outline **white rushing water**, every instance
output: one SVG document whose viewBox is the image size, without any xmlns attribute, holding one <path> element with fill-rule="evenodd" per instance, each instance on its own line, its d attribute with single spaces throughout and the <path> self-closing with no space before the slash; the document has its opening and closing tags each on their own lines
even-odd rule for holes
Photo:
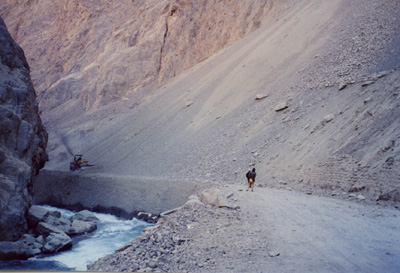
<svg viewBox="0 0 400 273">
<path fill-rule="evenodd" d="M 116 250 L 132 240 L 143 232 L 143 229 L 151 225 L 138 219 L 126 220 L 118 218 L 112 215 L 99 213 L 92 213 L 100 219 L 97 230 L 90 234 L 78 237 L 74 240 L 73 249 L 50 255 L 41 255 L 31 258 L 26 261 L 15 261 L 4 263 L 0 263 L 0 269 L 13 270 L 63 270 L 86 271 L 86 265 L 92 263 L 98 259 L 112 253 Z M 51 211 L 57 210 L 61 212 L 62 216 L 68 218 L 74 214 L 73 212 L 48 206 L 42 206 Z"/>
</svg>

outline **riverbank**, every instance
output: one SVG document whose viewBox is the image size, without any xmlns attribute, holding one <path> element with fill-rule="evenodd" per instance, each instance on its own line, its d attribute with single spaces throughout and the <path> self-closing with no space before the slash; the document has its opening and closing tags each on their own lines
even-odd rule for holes
<svg viewBox="0 0 400 273">
<path fill-rule="evenodd" d="M 99 258 L 110 253 L 124 245 L 128 241 L 141 234 L 144 228 L 151 226 L 151 224 L 135 219 L 124 220 L 108 214 L 97 213 L 93 213 L 91 217 L 95 217 L 99 220 L 96 221 L 97 229 L 91 233 L 86 233 L 72 238 L 72 246 L 70 249 L 55 253 L 47 254 L 40 254 L 25 260 L 0 261 L 0 270 L 12 270 L 18 272 L 29 270 L 35 271 L 39 270 L 50 271 L 86 271 L 86 265 L 95 261 Z M 43 210 L 48 210 L 53 215 L 61 215 L 60 218 L 69 219 L 75 215 L 74 212 L 63 209 L 47 206 L 39 206 Z"/>
<path fill-rule="evenodd" d="M 228 185 L 222 189 L 225 194 L 233 191 L 234 195 L 228 200 L 240 209 L 220 208 L 195 204 L 185 207 L 161 219 L 155 227 L 151 228 L 116 252 L 101 259 L 88 267 L 92 271 L 184 272 L 354 272 L 398 272 L 400 268 L 400 234 L 398 225 L 400 210 L 368 204 L 363 199 L 350 201 L 329 197 L 320 197 L 287 190 L 256 187 L 255 192 L 246 192 L 244 186 Z"/>
</svg>

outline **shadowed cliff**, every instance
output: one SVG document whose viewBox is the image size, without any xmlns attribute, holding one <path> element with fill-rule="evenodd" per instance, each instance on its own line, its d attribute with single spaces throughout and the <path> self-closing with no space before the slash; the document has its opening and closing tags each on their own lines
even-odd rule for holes
<svg viewBox="0 0 400 273">
<path fill-rule="evenodd" d="M 32 196 L 33 178 L 44 165 L 47 158 L 46 150 L 47 140 L 47 133 L 38 114 L 38 109 L 35 92 L 29 74 L 29 67 L 22 50 L 11 37 L 2 19 L 0 18 L 0 132 L 0 241 L 15 240 L 27 231 L 26 214 L 32 202 Z"/>
</svg>

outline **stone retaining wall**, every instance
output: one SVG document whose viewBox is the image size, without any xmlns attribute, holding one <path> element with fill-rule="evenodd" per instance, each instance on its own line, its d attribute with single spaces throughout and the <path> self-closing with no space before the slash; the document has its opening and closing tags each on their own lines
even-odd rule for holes
<svg viewBox="0 0 400 273">
<path fill-rule="evenodd" d="M 141 211 L 147 212 L 153 214 L 159 214 L 164 211 L 178 207 L 185 203 L 191 195 L 207 187 L 210 183 L 195 181 L 174 181 L 170 180 L 142 178 L 123 176 L 91 174 L 84 171 L 72 172 L 64 172 L 43 170 L 37 178 L 34 185 L 34 204 L 44 204 L 76 210 L 86 209 L 97 212 L 110 213 L 117 216 L 125 218 L 131 218 L 136 215 Z"/>
</svg>

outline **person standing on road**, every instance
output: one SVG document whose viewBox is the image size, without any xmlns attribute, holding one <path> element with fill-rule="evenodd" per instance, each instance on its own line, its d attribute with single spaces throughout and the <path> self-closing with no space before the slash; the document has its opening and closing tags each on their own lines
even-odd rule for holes
<svg viewBox="0 0 400 273">
<path fill-rule="evenodd" d="M 249 172 L 246 175 L 246 176 L 248 179 L 248 187 L 246 191 L 247 191 L 251 188 L 252 193 L 254 190 L 254 186 L 255 182 L 256 174 L 255 168 L 253 168 L 251 172 L 249 168 Z"/>
<path fill-rule="evenodd" d="M 249 175 L 251 171 L 251 169 L 248 169 L 248 173 L 247 171 L 246 176 L 246 177 L 249 184 L 249 179 L 250 179 Z"/>
</svg>

